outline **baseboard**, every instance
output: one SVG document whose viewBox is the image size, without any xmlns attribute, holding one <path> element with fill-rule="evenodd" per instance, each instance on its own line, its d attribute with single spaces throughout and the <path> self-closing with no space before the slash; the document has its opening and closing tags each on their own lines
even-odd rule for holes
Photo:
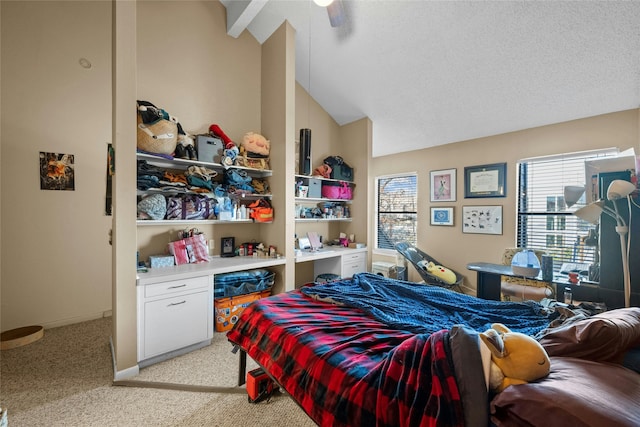
<svg viewBox="0 0 640 427">
<path fill-rule="evenodd" d="M 112 316 L 112 310 L 107 310 L 96 313 L 79 316 L 65 319 L 42 323 L 41 325 L 46 329 L 70 325 L 87 321 L 95 320 L 103 318 Z"/>
<path fill-rule="evenodd" d="M 137 365 L 118 372 L 115 356 L 115 351 L 113 343 L 113 339 L 111 336 L 109 339 L 112 358 L 112 362 L 113 372 L 114 381 L 122 380 L 133 377 L 139 374 L 139 366 Z"/>
<path fill-rule="evenodd" d="M 142 368 L 180 356 L 207 346 L 211 344 L 211 340 L 206 340 L 199 343 L 193 344 L 189 346 L 176 350 L 172 351 L 156 356 L 138 362 L 138 366 Z"/>
<path fill-rule="evenodd" d="M 464 294 L 470 295 L 472 296 L 476 296 L 477 292 L 476 289 L 464 285 L 460 285 L 460 287 Z"/>
</svg>

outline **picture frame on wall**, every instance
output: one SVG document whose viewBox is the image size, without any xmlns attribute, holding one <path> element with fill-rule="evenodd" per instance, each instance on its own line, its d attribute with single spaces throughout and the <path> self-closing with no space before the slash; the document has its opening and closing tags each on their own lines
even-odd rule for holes
<svg viewBox="0 0 640 427">
<path fill-rule="evenodd" d="M 456 201 L 456 168 L 451 169 L 441 170 L 435 170 L 430 172 L 430 202 L 449 202 Z"/>
<path fill-rule="evenodd" d="M 501 197 L 506 197 L 506 163 L 491 164 L 467 167 L 464 168 L 465 180 L 465 198 L 478 198 Z"/>
<path fill-rule="evenodd" d="M 431 207 L 431 218 L 430 225 L 454 226 L 454 207 Z"/>
<path fill-rule="evenodd" d="M 503 209 L 502 205 L 497 205 L 493 206 L 462 206 L 462 233 L 503 235 L 503 217 L 502 215 Z"/>
</svg>

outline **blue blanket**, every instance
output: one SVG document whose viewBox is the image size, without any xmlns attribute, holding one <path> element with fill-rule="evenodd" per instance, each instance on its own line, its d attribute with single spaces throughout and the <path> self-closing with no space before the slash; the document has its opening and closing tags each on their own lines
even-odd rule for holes
<svg viewBox="0 0 640 427">
<path fill-rule="evenodd" d="M 306 287 L 300 290 L 308 296 L 332 300 L 340 304 L 360 309 L 372 316 L 377 320 L 396 328 L 418 334 L 423 333 L 430 334 L 443 329 L 450 329 L 453 325 L 462 324 L 480 332 L 490 328 L 492 323 L 502 323 L 513 331 L 533 335 L 546 327 L 550 320 L 541 305 L 532 301 L 523 303 L 486 300 L 433 286 L 390 279 L 369 273 L 360 273 L 349 279 Z"/>
</svg>

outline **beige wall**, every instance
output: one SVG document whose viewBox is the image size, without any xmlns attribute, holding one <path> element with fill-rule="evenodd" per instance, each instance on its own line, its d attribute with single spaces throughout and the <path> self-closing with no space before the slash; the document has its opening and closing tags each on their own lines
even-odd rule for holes
<svg viewBox="0 0 640 427">
<path fill-rule="evenodd" d="M 111 310 L 111 249 L 107 241 L 112 218 L 105 215 L 106 153 L 111 134 L 111 3 L 104 1 L 78 2 L 22 2 L 2 1 L 2 82 L 2 164 L 2 271 L 1 329 L 5 330 L 32 324 L 40 324 L 49 327 L 98 317 Z M 40 151 L 73 154 L 75 158 L 75 191 L 40 191 L 38 168 Z M 93 63 L 90 69 L 82 68 L 78 62 L 81 57 Z"/>
<path fill-rule="evenodd" d="M 629 110 L 595 117 L 467 141 L 411 152 L 374 158 L 371 163 L 371 175 L 375 176 L 414 171 L 418 173 L 418 247 L 439 261 L 466 276 L 465 285 L 475 291 L 476 275 L 466 269 L 466 264 L 473 261 L 500 262 L 503 248 L 515 246 L 516 226 L 516 161 L 524 158 L 618 146 L 621 150 L 640 147 L 639 124 L 639 110 Z M 464 199 L 464 166 L 507 162 L 507 196 L 503 198 Z M 462 205 L 503 205 L 503 235 L 498 235 L 463 234 L 461 226 Z M 429 172 L 435 170 L 457 168 L 457 201 L 449 203 L 431 203 L 429 195 Z M 453 227 L 430 226 L 430 206 L 454 206 L 455 223 Z M 419 280 L 419 276 L 409 267 L 410 278 Z M 378 254 L 375 259 L 384 259 Z"/>
<path fill-rule="evenodd" d="M 2 25 L 1 176 L 1 330 L 38 323 L 49 327 L 98 317 L 112 309 L 111 250 L 107 240 L 112 218 L 104 215 L 106 144 L 111 141 L 111 2 L 96 1 L 84 2 L 0 2 Z M 475 275 L 467 272 L 465 266 L 469 261 L 498 261 L 503 247 L 512 246 L 515 238 L 515 163 L 519 158 L 611 146 L 639 148 L 640 111 L 634 110 L 370 160 L 371 122 L 367 119 L 340 127 L 297 87 L 295 91 L 295 139 L 301 127 L 312 127 L 314 165 L 330 154 L 340 154 L 354 166 L 358 182 L 354 210 L 372 203 L 373 178 L 378 175 L 410 171 L 419 172 L 419 246 L 444 263 L 467 275 L 468 286 L 475 287 Z M 224 7 L 217 2 L 197 2 L 141 2 L 137 8 L 137 98 L 149 100 L 177 115 L 189 132 L 204 132 L 210 123 L 218 123 L 236 141 L 248 130 L 262 130 L 262 49 L 248 33 L 235 40 L 225 35 Z M 456 227 L 429 227 L 429 170 L 457 168 Z M 463 200 L 463 171 L 466 166 L 508 161 L 508 198 Z M 75 154 L 76 191 L 40 191 L 37 172 L 39 150 Z M 486 203 L 504 205 L 504 232 L 503 236 L 463 235 L 460 227 L 461 205 Z M 143 227 L 139 232 L 137 244 L 145 255 L 164 249 L 167 237 L 176 227 Z M 246 240 L 259 233 L 250 227 L 218 228 L 210 225 L 203 230 L 216 240 L 229 232 Z M 347 226 L 359 235 L 373 235 L 373 219 L 370 213 L 365 220 Z M 94 66 L 87 71 L 77 63 L 82 56 L 90 60 Z M 292 144 L 289 125 L 283 125 L 284 144 Z M 127 311 L 122 330 L 132 330 L 131 313 Z M 359 146 L 367 148 L 358 157 Z"/>
</svg>

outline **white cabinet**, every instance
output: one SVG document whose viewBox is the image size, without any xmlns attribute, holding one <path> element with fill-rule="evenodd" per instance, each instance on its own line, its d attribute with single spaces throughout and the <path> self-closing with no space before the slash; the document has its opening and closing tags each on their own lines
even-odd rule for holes
<svg viewBox="0 0 640 427">
<path fill-rule="evenodd" d="M 196 344 L 209 341 L 213 336 L 213 276 L 207 275 L 196 277 L 141 285 L 137 286 L 138 332 L 138 362 Z"/>
<path fill-rule="evenodd" d="M 314 273 L 315 277 L 321 274 L 334 274 L 344 278 L 352 277 L 354 274 L 367 271 L 367 253 L 366 249 L 351 249 L 344 248 L 338 249 L 322 250 L 318 252 L 304 253 L 296 257 L 296 263 L 314 261 Z"/>
<path fill-rule="evenodd" d="M 341 259 L 341 277 L 345 278 L 352 277 L 354 274 L 368 271 L 367 270 L 366 261 L 366 252 L 358 252 L 354 253 L 343 253 Z"/>
</svg>

